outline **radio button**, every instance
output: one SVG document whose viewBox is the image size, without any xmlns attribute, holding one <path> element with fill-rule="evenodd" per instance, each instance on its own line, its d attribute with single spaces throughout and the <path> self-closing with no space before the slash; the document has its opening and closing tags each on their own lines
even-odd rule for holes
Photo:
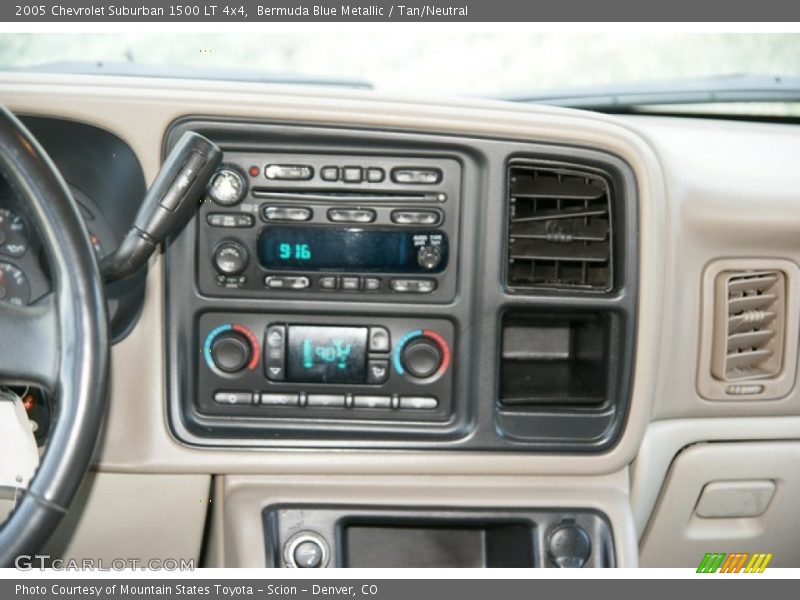
<svg viewBox="0 0 800 600">
<path fill-rule="evenodd" d="M 250 392 L 225 392 L 221 391 L 214 394 L 214 402 L 223 405 L 233 405 L 252 404 L 253 396 Z"/>
<path fill-rule="evenodd" d="M 395 183 L 408 184 L 436 184 L 440 182 L 442 175 L 441 171 L 437 169 L 417 168 L 395 168 L 392 172 L 392 178 Z"/>
<path fill-rule="evenodd" d="M 326 166 L 321 169 L 320 174 L 321 178 L 325 181 L 337 181 L 339 178 L 339 168 L 335 166 Z"/>
<path fill-rule="evenodd" d="M 224 275 L 218 275 L 216 278 L 217 285 L 221 287 L 232 289 L 238 289 L 247 284 L 247 277 L 243 275 L 233 276 L 228 277 Z"/>
<path fill-rule="evenodd" d="M 379 183 L 383 181 L 385 177 L 385 173 L 383 169 L 379 168 L 372 167 L 367 169 L 366 174 L 366 180 L 371 183 Z"/>
<path fill-rule="evenodd" d="M 260 394 L 256 394 L 257 400 L 260 395 L 260 405 L 268 406 L 300 406 L 299 394 L 283 393 L 262 393 Z"/>
<path fill-rule="evenodd" d="M 367 384 L 382 384 L 388 379 L 389 373 L 389 364 L 387 360 L 371 360 L 368 365 L 367 374 Z"/>
<path fill-rule="evenodd" d="M 353 402 L 353 408 L 382 409 L 390 409 L 392 400 L 391 396 L 373 395 L 355 395 Z"/>
<path fill-rule="evenodd" d="M 308 394 L 307 399 L 307 406 L 313 407 L 345 408 L 345 395 L 314 394 Z"/>
<path fill-rule="evenodd" d="M 222 168 L 212 178 L 209 188 L 209 196 L 218 204 L 224 206 L 233 206 L 242 200 L 247 190 L 247 184 L 244 178 L 237 170 L 230 168 Z"/>
<path fill-rule="evenodd" d="M 422 396 L 401 396 L 399 399 L 399 408 L 402 410 L 435 410 L 438 406 L 438 399 L 434 397 Z"/>
<path fill-rule="evenodd" d="M 390 283 L 390 287 L 394 292 L 405 293 L 430 293 L 436 289 L 436 284 L 435 280 L 425 279 L 393 279 Z"/>
<path fill-rule="evenodd" d="M 286 329 L 284 325 L 271 325 L 267 328 L 265 336 L 264 353 L 265 369 L 268 379 L 275 381 L 283 381 L 285 377 L 286 345 Z"/>
<path fill-rule="evenodd" d="M 391 219 L 393 223 L 404 225 L 438 225 L 441 220 L 441 213 L 435 210 L 423 211 L 399 210 L 394 210 L 391 214 Z"/>
<path fill-rule="evenodd" d="M 372 277 L 365 277 L 363 280 L 363 289 L 367 291 L 378 291 L 381 286 L 381 282 L 380 278 Z"/>
<path fill-rule="evenodd" d="M 300 290 L 307 289 L 310 284 L 308 277 L 302 276 L 267 276 L 265 279 L 265 284 L 268 288 L 273 289 Z"/>
<path fill-rule="evenodd" d="M 360 167 L 343 167 L 343 181 L 350 183 L 360 183 L 363 179 L 363 169 Z"/>
<path fill-rule="evenodd" d="M 271 164 L 265 166 L 264 173 L 266 178 L 272 180 L 310 180 L 313 176 L 313 167 L 306 165 L 287 165 Z"/>
<path fill-rule="evenodd" d="M 248 253 L 245 247 L 237 241 L 224 241 L 215 248 L 213 256 L 213 263 L 216 270 L 223 275 L 237 275 L 242 272 L 246 268 L 248 261 Z"/>
<path fill-rule="evenodd" d="M 303 222 L 311 220 L 313 212 L 310 208 L 304 207 L 270 206 L 265 206 L 262 210 L 262 216 L 267 221 L 296 222 Z"/>
<path fill-rule="evenodd" d="M 371 352 L 386 353 L 390 351 L 391 344 L 390 339 L 390 335 L 387 329 L 382 327 L 371 327 L 369 333 L 369 351 Z"/>
<path fill-rule="evenodd" d="M 255 219 L 253 215 L 245 213 L 209 213 L 206 219 L 208 225 L 212 227 L 233 228 L 247 228 L 252 227 L 255 223 Z"/>
<path fill-rule="evenodd" d="M 376 213 L 373 209 L 347 208 L 333 208 L 328 210 L 327 216 L 329 220 L 333 222 L 356 223 L 370 223 L 376 220 Z"/>
<path fill-rule="evenodd" d="M 419 247 L 417 254 L 417 261 L 419 266 L 425 269 L 430 270 L 434 269 L 440 265 L 442 258 L 442 254 L 439 247 L 428 245 Z"/>
<path fill-rule="evenodd" d="M 322 276 L 324 277 L 319 277 L 318 282 L 319 288 L 325 290 L 334 290 L 338 288 L 338 282 L 337 277 L 333 276 Z"/>
<path fill-rule="evenodd" d="M 360 289 L 360 277 L 341 277 L 341 289 L 348 291 L 356 291 Z"/>
</svg>

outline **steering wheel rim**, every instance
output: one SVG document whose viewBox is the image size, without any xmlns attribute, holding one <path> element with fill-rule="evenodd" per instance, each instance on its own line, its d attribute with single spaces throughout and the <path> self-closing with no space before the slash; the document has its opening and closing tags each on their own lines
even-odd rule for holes
<svg viewBox="0 0 800 600">
<path fill-rule="evenodd" d="M 0 567 L 12 566 L 17 555 L 36 553 L 52 534 L 69 507 L 89 467 L 105 413 L 109 355 L 109 341 L 104 293 L 96 259 L 77 205 L 58 170 L 32 135 L 10 111 L 0 105 L 0 172 L 14 191 L 28 206 L 28 213 L 41 239 L 50 263 L 53 291 L 29 308 L 0 303 L 0 379 L 44 385 L 58 399 L 56 417 L 45 452 L 35 475 L 0 531 Z"/>
</svg>

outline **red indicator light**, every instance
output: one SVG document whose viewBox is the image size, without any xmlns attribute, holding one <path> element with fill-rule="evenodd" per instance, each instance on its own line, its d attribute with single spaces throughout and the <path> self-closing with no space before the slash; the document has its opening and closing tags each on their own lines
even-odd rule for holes
<svg viewBox="0 0 800 600">
<path fill-rule="evenodd" d="M 260 170 L 259 167 L 254 165 L 249 168 L 249 175 L 252 177 L 256 177 L 260 174 Z"/>
</svg>

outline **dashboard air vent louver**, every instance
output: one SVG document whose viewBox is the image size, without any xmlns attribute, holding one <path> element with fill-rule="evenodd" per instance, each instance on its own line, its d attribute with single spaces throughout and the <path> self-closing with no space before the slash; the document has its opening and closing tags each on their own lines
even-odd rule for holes
<svg viewBox="0 0 800 600">
<path fill-rule="evenodd" d="M 556 167 L 517 163 L 509 166 L 509 235 L 507 284 L 512 291 L 540 288 L 562 288 L 604 292 L 612 289 L 612 240 L 610 188 L 606 180 L 598 174 L 569 167 Z"/>
<path fill-rule="evenodd" d="M 774 377 L 780 372 L 783 361 L 783 346 L 785 311 L 785 275 L 780 271 L 729 272 L 722 272 L 717 278 L 716 301 L 715 345 L 712 357 L 712 374 L 722 381 L 739 381 Z"/>
<path fill-rule="evenodd" d="M 797 368 L 798 332 L 800 328 L 800 271 L 793 261 L 774 258 L 738 258 L 717 260 L 706 267 L 703 280 L 702 327 L 698 375 L 698 392 L 708 400 L 769 400 L 783 397 L 794 388 Z"/>
</svg>

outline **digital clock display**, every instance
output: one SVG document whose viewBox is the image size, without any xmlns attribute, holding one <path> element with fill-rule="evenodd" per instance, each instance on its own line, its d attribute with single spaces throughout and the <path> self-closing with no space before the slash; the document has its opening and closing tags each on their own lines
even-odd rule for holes
<svg viewBox="0 0 800 600">
<path fill-rule="evenodd" d="M 447 237 L 442 231 L 306 226 L 267 226 L 260 232 L 258 242 L 258 256 L 261 266 L 269 270 L 333 271 L 342 272 L 424 273 L 440 273 L 447 265 Z M 441 260 L 435 268 L 426 268 L 420 265 L 418 257 L 422 248 L 435 246 L 441 254 Z"/>
</svg>

